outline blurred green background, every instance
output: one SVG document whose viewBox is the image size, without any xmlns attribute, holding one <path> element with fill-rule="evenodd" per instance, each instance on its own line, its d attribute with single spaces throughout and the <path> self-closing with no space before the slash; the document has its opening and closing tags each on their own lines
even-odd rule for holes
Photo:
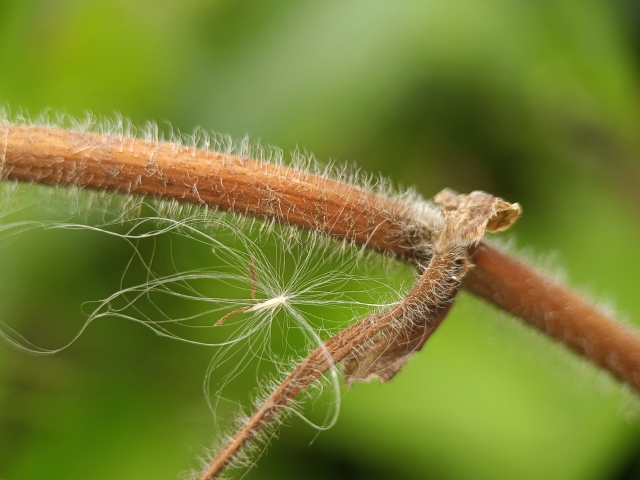
<svg viewBox="0 0 640 480">
<path fill-rule="evenodd" d="M 248 136 L 290 151 L 299 144 L 322 160 L 354 160 L 366 171 L 381 172 L 400 185 L 414 185 L 428 198 L 446 186 L 461 191 L 482 189 L 524 205 L 524 215 L 511 235 L 529 257 L 563 271 L 567 281 L 640 324 L 640 6 L 633 0 L 428 0 L 400 1 L 350 0 L 317 2 L 201 0 L 0 0 L 0 103 L 37 113 L 48 107 L 82 117 L 86 111 L 108 116 L 117 111 L 138 123 L 167 120 L 186 133 L 198 125 L 237 137 Z M 389 385 L 361 384 L 345 393 L 338 425 L 314 439 L 316 432 L 300 421 L 283 430 L 246 479 L 276 479 L 617 479 L 640 478 L 640 424 L 636 397 L 579 359 L 470 296 L 462 295 L 451 316 L 419 355 Z M 28 356 L 0 343 L 0 479 L 170 479 L 191 466 L 215 433 L 200 385 L 212 351 L 163 339 L 132 323 L 108 320 L 94 323 L 72 348 L 51 357 Z M 66 343 L 82 320 L 82 301 L 103 298 L 116 287 L 129 255 L 123 245 L 99 235 L 65 232 L 65 237 L 29 235 L 0 250 L 0 317 L 35 343 L 53 347 Z"/>
</svg>

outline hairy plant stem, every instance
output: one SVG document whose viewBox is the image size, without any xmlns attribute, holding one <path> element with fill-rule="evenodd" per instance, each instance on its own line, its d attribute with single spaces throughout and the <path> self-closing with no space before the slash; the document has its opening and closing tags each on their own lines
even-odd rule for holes
<svg viewBox="0 0 640 480">
<path fill-rule="evenodd" d="M 0 125 L 0 176 L 8 180 L 87 188 L 176 200 L 267 219 L 320 232 L 380 251 L 419 265 L 428 262 L 428 266 L 406 299 L 388 312 L 363 319 L 338 334 L 316 350 L 287 378 L 213 460 L 200 479 L 214 478 L 262 426 L 278 413 L 286 403 L 327 370 L 415 307 L 417 299 L 426 303 L 421 311 L 429 313 L 434 328 L 444 316 L 445 307 L 425 294 L 441 261 L 453 262 L 451 257 L 441 253 L 425 258 L 423 245 L 434 244 L 436 231 L 417 217 L 417 210 L 408 204 L 386 198 L 344 183 L 279 165 L 168 143 L 48 128 Z M 589 302 L 528 266 L 481 242 L 471 257 L 471 266 L 461 283 L 464 288 L 522 319 L 606 369 L 622 381 L 640 390 L 640 336 L 635 330 L 604 314 Z M 452 296 L 458 288 L 457 279 L 451 287 Z"/>
<path fill-rule="evenodd" d="M 143 140 L 55 129 L 8 126 L 0 127 L 0 172 L 5 179 L 56 185 L 67 185 L 175 200 L 268 219 L 346 239 L 403 257 L 411 257 L 415 246 L 404 230 L 411 221 L 409 209 L 403 205 L 346 184 L 279 165 L 168 143 L 149 142 Z"/>
<path fill-rule="evenodd" d="M 411 261 L 418 262 L 419 245 L 429 239 L 433 232 L 416 224 L 410 208 L 400 203 L 341 182 L 282 166 L 174 144 L 50 128 L 0 125 L 0 174 L 3 179 L 106 190 L 128 194 L 145 195 L 204 205 L 315 230 Z M 635 330 L 604 314 L 590 303 L 537 271 L 483 243 L 473 258 L 474 266 L 464 280 L 464 288 L 533 325 L 608 370 L 621 380 L 640 390 L 640 336 Z"/>
<path fill-rule="evenodd" d="M 522 319 L 604 368 L 622 381 L 640 391 L 640 338 L 636 329 L 606 314 L 572 291 L 519 261 L 485 244 L 480 244 L 472 257 L 473 267 L 464 278 L 464 287 L 471 292 Z"/>
</svg>

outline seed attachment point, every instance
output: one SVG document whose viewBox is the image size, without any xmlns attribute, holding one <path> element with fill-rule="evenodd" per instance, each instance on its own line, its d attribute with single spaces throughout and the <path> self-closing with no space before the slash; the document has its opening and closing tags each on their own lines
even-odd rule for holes
<svg viewBox="0 0 640 480">
<path fill-rule="evenodd" d="M 272 309 L 275 309 L 280 306 L 288 304 L 288 297 L 282 295 L 265 301 L 257 304 L 248 309 L 247 311 L 260 311 Z"/>
</svg>

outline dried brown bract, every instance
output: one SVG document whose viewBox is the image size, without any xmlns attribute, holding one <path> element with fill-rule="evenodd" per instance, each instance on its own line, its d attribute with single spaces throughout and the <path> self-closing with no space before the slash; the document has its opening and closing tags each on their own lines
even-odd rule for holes
<svg viewBox="0 0 640 480">
<path fill-rule="evenodd" d="M 360 380 L 366 381 L 376 377 L 383 383 L 394 377 L 413 354 L 421 349 L 424 344 L 447 314 L 457 293 L 459 285 L 467 269 L 463 267 L 460 272 L 454 276 L 458 283 L 447 288 L 446 284 L 433 286 L 439 291 L 440 303 L 435 309 L 426 305 L 421 309 L 416 309 L 411 317 L 402 319 L 356 350 L 344 362 L 344 371 L 347 384 Z M 457 248 L 465 252 L 467 246 L 475 244 L 484 236 L 485 230 L 492 232 L 509 228 L 517 219 L 520 213 L 519 204 L 510 204 L 501 199 L 480 191 L 475 191 L 468 195 L 460 195 L 446 188 L 435 197 L 435 201 L 442 205 L 442 211 L 445 221 L 445 227 L 436 241 L 435 252 L 444 252 Z M 454 269 L 469 265 L 468 260 L 462 256 L 450 267 Z"/>
<path fill-rule="evenodd" d="M 481 191 L 474 191 L 467 195 L 461 195 L 450 189 L 444 189 L 434 197 L 434 201 L 442 206 L 442 210 L 446 220 L 446 229 L 438 239 L 437 246 L 441 245 L 444 249 L 448 243 L 457 243 L 470 245 L 480 240 L 483 236 L 485 231 L 492 232 L 504 231 L 512 226 L 522 212 L 519 203 L 511 204 L 499 198 Z"/>
</svg>

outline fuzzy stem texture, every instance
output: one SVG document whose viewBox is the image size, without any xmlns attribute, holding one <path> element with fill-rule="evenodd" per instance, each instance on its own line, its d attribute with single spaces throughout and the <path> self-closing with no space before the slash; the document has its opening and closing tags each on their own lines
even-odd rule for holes
<svg viewBox="0 0 640 480">
<path fill-rule="evenodd" d="M 414 246 L 403 230 L 411 220 L 408 207 L 346 184 L 279 165 L 175 144 L 57 129 L 14 126 L 0 127 L 0 172 L 5 179 L 56 185 L 67 185 L 175 200 L 188 203 L 206 205 L 227 211 L 264 218 L 346 239 L 403 257 L 411 255 Z"/>
<path fill-rule="evenodd" d="M 586 300 L 569 289 L 519 261 L 482 243 L 476 250 L 472 258 L 474 268 L 469 271 L 464 280 L 464 285 L 467 290 L 522 319 L 586 357 L 636 389 L 640 391 L 640 338 L 636 329 L 619 321 L 596 308 Z"/>
<path fill-rule="evenodd" d="M 411 207 L 347 184 L 283 166 L 169 143 L 42 127 L 0 125 L 0 177 L 9 180 L 88 188 L 177 200 L 263 218 L 318 231 L 411 261 L 418 262 L 419 246 L 433 239 L 433 230 L 416 222 Z M 533 325 L 609 371 L 623 381 L 640 390 L 640 336 L 637 331 L 604 314 L 589 302 L 533 269 L 485 244 L 481 245 L 473 257 L 474 267 L 465 278 L 463 287 Z"/>
</svg>

